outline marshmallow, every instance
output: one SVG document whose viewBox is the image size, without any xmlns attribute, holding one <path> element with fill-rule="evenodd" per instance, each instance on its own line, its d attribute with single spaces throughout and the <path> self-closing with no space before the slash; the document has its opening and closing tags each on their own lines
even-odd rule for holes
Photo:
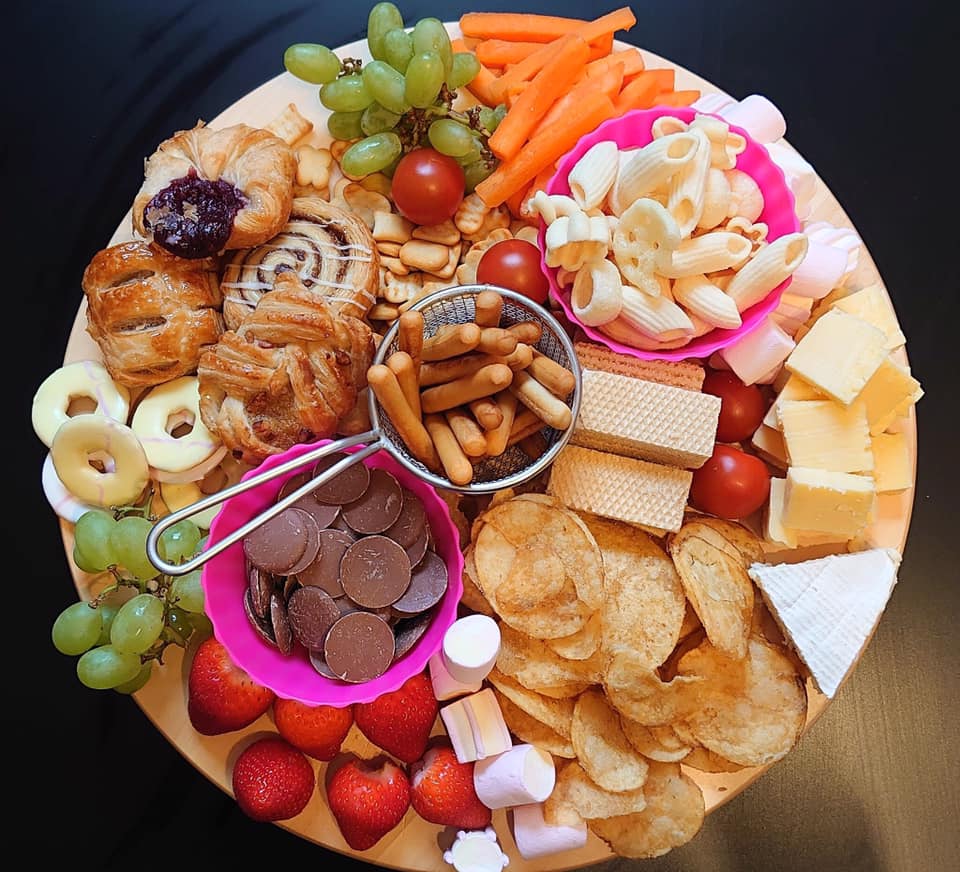
<svg viewBox="0 0 960 872">
<path fill-rule="evenodd" d="M 51 455 L 48 452 L 42 467 L 42 486 L 46 497 L 51 507 L 57 515 L 70 523 L 75 523 L 83 514 L 96 508 L 94 505 L 81 501 L 70 492 L 59 478 L 55 469 Z"/>
<path fill-rule="evenodd" d="M 716 93 L 711 93 L 703 95 L 690 106 L 700 112 L 715 114 L 722 114 L 723 110 L 736 104 L 737 100 L 724 94 Z"/>
<path fill-rule="evenodd" d="M 812 166 L 793 149 L 779 142 L 774 142 L 764 145 L 771 159 L 783 172 L 787 183 L 795 197 L 795 210 L 798 218 L 802 221 L 809 217 L 811 210 L 811 203 L 816 191 L 817 176 Z"/>
<path fill-rule="evenodd" d="M 480 614 L 473 614 L 455 621 L 445 633 L 442 645 L 443 658 L 446 669 L 453 678 L 466 684 L 479 683 L 485 679 L 495 664 L 500 649 L 501 635 L 497 623 L 490 617 Z"/>
<path fill-rule="evenodd" d="M 512 747 L 512 740 L 493 690 L 487 688 L 479 692 L 460 699 L 440 709 L 440 713 L 458 761 L 464 763 L 483 759 L 500 754 Z"/>
<path fill-rule="evenodd" d="M 445 665 L 442 654 L 436 653 L 429 659 L 429 671 L 434 694 L 437 700 L 444 701 L 479 691 L 482 686 L 482 682 L 467 683 L 459 681 L 450 674 Z"/>
<path fill-rule="evenodd" d="M 733 344 L 721 350 L 721 355 L 744 384 L 749 385 L 759 382 L 785 361 L 797 344 L 772 318 L 768 317 L 745 336 L 739 339 Z"/>
<path fill-rule="evenodd" d="M 817 300 L 821 299 L 841 284 L 843 276 L 847 269 L 848 255 L 846 250 L 810 240 L 807 253 L 803 260 L 791 276 L 790 290 L 792 294 Z"/>
<path fill-rule="evenodd" d="M 766 97 L 756 94 L 752 94 L 743 99 L 717 111 L 729 124 L 743 128 L 755 141 L 766 144 L 780 139 L 786 134 L 786 122 L 780 110 Z"/>
<path fill-rule="evenodd" d="M 582 822 L 577 826 L 551 826 L 544 821 L 542 804 L 521 805 L 513 809 L 513 836 L 519 852 L 523 858 L 528 860 L 583 847 L 587 841 L 587 830 L 586 823 Z"/>
<path fill-rule="evenodd" d="M 804 230 L 811 243 L 821 243 L 844 251 L 847 255 L 847 263 L 846 268 L 840 277 L 837 286 L 842 286 L 857 268 L 862 241 L 852 229 L 844 227 L 837 227 L 825 221 L 817 221 L 805 225 Z"/>
<path fill-rule="evenodd" d="M 474 769 L 474 785 L 478 797 L 488 808 L 495 809 L 544 801 L 551 793 L 555 784 L 555 765 L 550 754 L 529 744 L 520 744 L 495 757 L 491 757 L 477 762 Z"/>
<path fill-rule="evenodd" d="M 498 847 L 496 834 L 492 827 L 488 827 L 484 830 L 459 831 L 453 845 L 443 855 L 444 861 L 454 867 L 457 872 L 499 872 L 509 864 L 509 857 Z"/>
</svg>

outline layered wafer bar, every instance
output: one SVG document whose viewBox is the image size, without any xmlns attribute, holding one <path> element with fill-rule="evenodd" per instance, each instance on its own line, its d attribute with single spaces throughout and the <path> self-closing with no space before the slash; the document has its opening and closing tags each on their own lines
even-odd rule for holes
<svg viewBox="0 0 960 872">
<path fill-rule="evenodd" d="M 690 361 L 672 361 L 646 360 L 615 352 L 604 345 L 590 341 L 579 335 L 574 342 L 575 352 L 582 369 L 608 372 L 681 388 L 691 391 L 701 391 L 706 372 L 701 364 Z"/>
</svg>

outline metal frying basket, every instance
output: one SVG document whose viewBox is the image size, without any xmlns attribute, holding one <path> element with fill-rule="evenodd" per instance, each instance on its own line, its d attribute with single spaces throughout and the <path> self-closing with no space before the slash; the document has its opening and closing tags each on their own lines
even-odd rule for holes
<svg viewBox="0 0 960 872">
<path fill-rule="evenodd" d="M 191 572 L 321 485 L 380 450 L 384 450 L 413 474 L 439 488 L 468 494 L 483 494 L 517 486 L 537 476 L 551 464 L 572 435 L 573 425 L 562 431 L 551 428 L 542 430 L 548 448 L 540 457 L 532 459 L 516 445 L 509 447 L 502 455 L 485 459 L 474 465 L 474 478 L 468 485 L 456 485 L 447 478 L 431 471 L 411 454 L 386 414 L 382 414 L 376 395 L 369 391 L 370 430 L 317 448 L 266 472 L 253 475 L 232 486 L 166 516 L 155 523 L 147 539 L 146 550 L 151 563 L 167 575 L 181 575 Z M 366 446 L 317 475 L 241 527 L 184 563 L 170 564 L 159 554 L 158 545 L 161 534 L 178 522 L 270 480 L 317 461 L 330 454 L 360 445 Z M 455 287 L 428 295 L 410 308 L 423 313 L 425 338 L 433 336 L 442 325 L 465 323 L 474 321 L 476 296 L 483 291 L 495 291 L 504 297 L 500 325 L 505 327 L 527 321 L 538 323 L 543 333 L 534 348 L 571 371 L 575 378 L 575 386 L 566 401 L 576 422 L 581 398 L 581 373 L 571 340 L 559 323 L 547 310 L 519 293 L 491 285 L 474 284 Z M 398 349 L 398 322 L 382 338 L 374 360 L 374 364 L 381 364 Z"/>
</svg>

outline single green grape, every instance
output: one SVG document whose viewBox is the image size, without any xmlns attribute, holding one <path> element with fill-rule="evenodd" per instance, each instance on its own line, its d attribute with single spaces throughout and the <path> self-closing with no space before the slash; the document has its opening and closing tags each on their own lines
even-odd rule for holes
<svg viewBox="0 0 960 872">
<path fill-rule="evenodd" d="M 487 162 L 483 160 L 479 160 L 464 166 L 465 188 L 466 193 L 471 193 L 479 183 L 488 177 L 492 172 L 492 168 L 488 166 Z"/>
<path fill-rule="evenodd" d="M 88 573 L 96 573 L 100 571 L 92 562 L 89 562 L 87 556 L 80 551 L 75 542 L 72 554 L 74 564 L 81 570 Z"/>
<path fill-rule="evenodd" d="M 285 69 L 299 79 L 314 84 L 325 84 L 331 82 L 337 78 L 341 68 L 340 60 L 335 53 L 325 46 L 311 43 L 300 43 L 291 45 L 285 50 L 283 60 Z"/>
<path fill-rule="evenodd" d="M 85 602 L 78 602 L 69 606 L 58 615 L 52 627 L 52 641 L 57 650 L 64 654 L 74 656 L 84 653 L 96 644 L 101 633 L 102 619 L 99 609 L 92 608 Z"/>
<path fill-rule="evenodd" d="M 121 652 L 112 645 L 107 644 L 90 650 L 83 654 L 77 662 L 77 675 L 82 684 L 89 688 L 101 690 L 114 688 L 132 680 L 137 676 L 141 668 L 141 660 L 138 654 Z"/>
<path fill-rule="evenodd" d="M 133 678 L 114 687 L 115 691 L 122 694 L 131 694 L 139 690 L 149 681 L 152 671 L 153 661 L 151 660 L 142 664 L 140 670 Z"/>
<path fill-rule="evenodd" d="M 455 157 L 460 157 L 471 153 L 475 150 L 479 158 L 479 149 L 475 147 L 475 140 L 469 128 L 458 122 L 448 118 L 442 118 L 432 122 L 428 131 L 428 137 L 431 144 L 437 151 L 443 154 Z"/>
<path fill-rule="evenodd" d="M 213 635 L 213 627 L 208 617 L 202 613 L 193 613 L 189 615 L 190 622 L 194 629 L 194 638 L 201 640 Z"/>
<path fill-rule="evenodd" d="M 392 132 L 382 132 L 366 138 L 350 146 L 344 154 L 341 160 L 341 166 L 345 174 L 357 177 L 365 176 L 382 170 L 400 156 L 402 149 L 402 144 L 398 135 Z"/>
<path fill-rule="evenodd" d="M 455 156 L 455 160 L 464 167 L 472 163 L 479 161 L 481 157 L 481 148 L 480 143 L 475 137 L 471 135 L 471 141 L 467 150 L 463 155 Z"/>
<path fill-rule="evenodd" d="M 209 537 L 209 533 L 203 536 L 199 541 L 195 549 L 194 554 L 199 554 L 203 552 L 206 547 Z"/>
<path fill-rule="evenodd" d="M 404 75 L 385 61 L 376 60 L 363 66 L 362 76 L 367 89 L 373 96 L 374 100 L 389 111 L 399 115 L 409 110 L 410 106 L 404 98 L 405 84 Z"/>
<path fill-rule="evenodd" d="M 412 34 L 414 54 L 432 51 L 439 55 L 443 65 L 444 73 L 444 80 L 448 80 L 452 69 L 452 63 L 453 53 L 450 39 L 445 27 L 438 19 L 429 17 L 418 20 L 414 28 Z"/>
<path fill-rule="evenodd" d="M 194 629 L 194 627 L 190 619 L 191 615 L 186 611 L 175 607 L 168 610 L 167 623 L 169 627 L 181 637 L 184 641 L 188 640 Z"/>
<path fill-rule="evenodd" d="M 170 563 L 178 563 L 194 554 L 202 535 L 198 526 L 187 518 L 178 522 L 163 532 L 158 543 L 158 549 L 161 556 Z"/>
<path fill-rule="evenodd" d="M 204 597 L 201 581 L 201 570 L 195 570 L 175 579 L 171 585 L 168 598 L 172 604 L 188 612 L 195 613 L 203 613 Z"/>
<path fill-rule="evenodd" d="M 373 6 L 368 15 L 367 38 L 368 45 L 371 55 L 374 59 L 383 60 L 387 58 L 384 52 L 384 40 L 387 33 L 396 28 L 403 28 L 404 24 L 401 12 L 392 2 L 379 2 Z"/>
<path fill-rule="evenodd" d="M 164 625 L 164 604 L 158 597 L 151 594 L 141 594 L 132 598 L 122 605 L 115 616 L 111 630 L 111 643 L 117 650 L 125 653 L 140 654 L 148 650 L 159 637 Z"/>
<path fill-rule="evenodd" d="M 141 579 L 150 579 L 156 577 L 159 572 L 148 559 L 146 552 L 146 540 L 152 528 L 151 522 L 145 518 L 134 515 L 128 515 L 118 521 L 110 533 L 109 542 L 117 563 L 120 564 L 134 576 Z"/>
<path fill-rule="evenodd" d="M 493 109 L 485 106 L 479 110 L 479 120 L 481 125 L 488 134 L 492 134 L 495 130 L 498 123 Z"/>
<path fill-rule="evenodd" d="M 452 89 L 456 89 L 466 85 L 474 79 L 480 70 L 480 64 L 475 55 L 469 52 L 458 52 L 453 54 L 451 68 L 447 78 L 447 85 Z"/>
<path fill-rule="evenodd" d="M 442 61 L 438 53 L 434 51 L 426 51 L 414 55 L 409 64 L 405 76 L 405 99 L 413 106 L 419 108 L 425 108 L 434 103 L 444 80 L 444 70 Z"/>
<path fill-rule="evenodd" d="M 117 522 L 111 513 L 98 509 L 85 512 L 77 521 L 74 532 L 76 550 L 79 552 L 85 565 L 93 568 L 85 571 L 102 571 L 116 561 L 109 543 L 110 534 Z"/>
<path fill-rule="evenodd" d="M 101 628 L 99 636 L 95 643 L 97 645 L 101 645 L 108 644 L 110 640 L 110 634 L 112 627 L 113 621 L 118 611 L 119 607 L 113 603 L 103 602 L 96 608 L 101 616 Z"/>
<path fill-rule="evenodd" d="M 401 73 L 405 73 L 414 52 L 412 35 L 401 28 L 393 28 L 386 33 L 383 40 L 384 59 L 396 70 Z"/>
<path fill-rule="evenodd" d="M 508 107 L 503 103 L 499 103 L 494 109 L 495 124 L 498 125 L 506 115 L 508 111 Z"/>
<path fill-rule="evenodd" d="M 339 78 L 334 81 L 324 85 L 320 88 L 319 97 L 322 104 L 331 111 L 340 112 L 350 112 L 361 111 L 373 102 L 373 98 L 365 84 L 362 74 L 354 73 Z"/>
<path fill-rule="evenodd" d="M 395 128 L 400 119 L 401 115 L 391 112 L 376 102 L 362 112 L 361 127 L 364 134 L 369 136 Z"/>
<path fill-rule="evenodd" d="M 334 139 L 345 140 L 357 139 L 363 136 L 362 125 L 362 117 L 365 110 L 351 112 L 334 112 L 328 117 L 327 122 L 328 131 Z"/>
</svg>

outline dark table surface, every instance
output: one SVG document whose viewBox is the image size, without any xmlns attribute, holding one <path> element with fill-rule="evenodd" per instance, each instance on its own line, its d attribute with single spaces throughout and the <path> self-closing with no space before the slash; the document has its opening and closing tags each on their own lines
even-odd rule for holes
<svg viewBox="0 0 960 872">
<path fill-rule="evenodd" d="M 695 841 L 657 861 L 610 861 L 605 870 L 939 870 L 957 867 L 960 844 L 957 734 L 960 661 L 953 635 L 960 612 L 960 576 L 952 549 L 956 532 L 956 338 L 958 307 L 955 142 L 956 50 L 942 4 L 918 1 L 899 4 L 812 0 L 763 4 L 738 0 L 653 0 L 635 7 L 639 23 L 625 38 L 695 71 L 738 98 L 757 91 L 772 97 L 788 119 L 788 139 L 816 168 L 848 212 L 879 266 L 903 324 L 912 365 L 927 393 L 918 407 L 919 465 L 913 521 L 897 588 L 870 647 L 838 698 L 795 750 L 752 787 L 712 815 Z M 131 699 L 80 687 L 71 661 L 58 655 L 48 641 L 52 619 L 75 595 L 55 520 L 39 487 L 44 448 L 29 428 L 29 403 L 39 382 L 59 365 L 79 301 L 81 272 L 93 253 L 106 244 L 142 182 L 142 159 L 172 132 L 212 116 L 281 70 L 282 51 L 291 42 L 316 41 L 336 46 L 363 36 L 368 4 L 299 1 L 15 3 L 4 41 L 6 129 L 0 148 L 6 254 L 5 296 L 17 306 L 7 322 L 7 389 L 17 399 L 7 407 L 16 442 L 5 446 L 10 469 L 4 549 L 12 558 L 5 585 L 15 645 L 6 652 L 4 673 L 15 681 L 6 709 L 14 733 L 4 761 L 7 795 L 20 813 L 6 830 L 40 859 L 68 851 L 79 868 L 186 868 L 245 860 L 303 864 L 331 862 L 361 868 L 273 826 L 253 824 L 156 731 Z M 485 7 L 593 17 L 616 5 L 556 2 L 489 3 Z M 436 1 L 399 3 L 408 21 L 431 14 L 450 21 L 471 6 Z"/>
</svg>

